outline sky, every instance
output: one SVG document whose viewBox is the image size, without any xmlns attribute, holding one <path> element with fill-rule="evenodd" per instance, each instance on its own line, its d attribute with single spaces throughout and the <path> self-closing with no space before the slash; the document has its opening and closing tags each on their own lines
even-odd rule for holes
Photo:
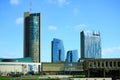
<svg viewBox="0 0 120 80">
<path fill-rule="evenodd" d="M 19 58 L 23 57 L 23 33 L 24 25 L 23 20 L 24 12 L 29 12 L 31 7 L 31 13 L 41 13 L 41 61 L 44 62 L 50 62 L 51 60 L 51 42 L 53 38 L 57 38 L 63 40 L 64 47 L 65 49 L 65 56 L 68 50 L 78 50 L 78 54 L 80 58 L 80 32 L 83 30 L 99 31 L 101 35 L 102 59 L 103 58 L 120 58 L 120 7 L 120 0 L 1 0 L 0 3 L 0 58 Z"/>
</svg>

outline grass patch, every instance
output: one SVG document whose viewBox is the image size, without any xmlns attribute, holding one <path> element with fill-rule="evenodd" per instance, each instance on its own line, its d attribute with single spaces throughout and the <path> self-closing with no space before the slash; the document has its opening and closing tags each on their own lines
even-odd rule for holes
<svg viewBox="0 0 120 80">
<path fill-rule="evenodd" d="M 28 78 L 22 77 L 12 77 L 4 76 L 0 76 L 0 80 L 61 80 L 57 78 L 58 79 L 47 78 L 43 79 L 45 78 L 40 79 L 36 78 L 30 78 L 26 77 Z"/>
<path fill-rule="evenodd" d="M 81 75 L 74 75 L 74 77 L 79 78 L 84 78 L 86 76 L 83 74 L 79 74 Z"/>
<path fill-rule="evenodd" d="M 0 76 L 0 80 L 2 78 L 9 78 L 11 77 L 5 76 Z"/>
</svg>

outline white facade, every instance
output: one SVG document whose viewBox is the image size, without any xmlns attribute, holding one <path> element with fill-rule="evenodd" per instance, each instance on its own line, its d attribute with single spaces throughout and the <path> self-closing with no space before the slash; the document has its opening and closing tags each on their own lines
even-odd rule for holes
<svg viewBox="0 0 120 80">
<path fill-rule="evenodd" d="M 37 72 L 41 71 L 41 63 L 28 63 L 14 62 L 0 62 L 0 72 L 7 72 L 5 73 L 14 72 L 21 72 L 26 73 L 32 71 L 35 73 L 39 73 Z"/>
</svg>

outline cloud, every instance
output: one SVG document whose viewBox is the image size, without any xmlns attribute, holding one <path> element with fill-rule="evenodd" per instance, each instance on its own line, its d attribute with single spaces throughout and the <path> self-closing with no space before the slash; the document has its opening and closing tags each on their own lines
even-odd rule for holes
<svg viewBox="0 0 120 80">
<path fill-rule="evenodd" d="M 52 4 L 56 4 L 60 6 L 62 6 L 70 4 L 71 3 L 66 0 L 48 0 L 48 2 Z"/>
<path fill-rule="evenodd" d="M 74 8 L 73 10 L 73 14 L 76 15 L 78 15 L 79 11 L 79 9 L 78 8 Z"/>
<path fill-rule="evenodd" d="M 77 30 L 82 30 L 86 29 L 87 25 L 85 24 L 81 24 L 74 26 L 74 29 Z"/>
<path fill-rule="evenodd" d="M 104 48 L 102 51 L 102 55 L 106 55 L 112 53 L 120 53 L 120 46 L 116 47 Z"/>
<path fill-rule="evenodd" d="M 16 19 L 16 24 L 22 24 L 23 22 L 23 17 L 20 17 Z"/>
<path fill-rule="evenodd" d="M 66 0 L 57 0 L 59 5 L 62 6 L 63 5 L 67 5 L 71 3 Z"/>
<path fill-rule="evenodd" d="M 52 25 L 48 26 L 49 31 L 50 30 L 54 30 L 54 31 L 58 29 L 56 28 L 58 27 Z"/>
<path fill-rule="evenodd" d="M 16 58 L 14 53 L 9 53 L 7 55 L 6 53 L 3 57 L 2 55 L 2 58 Z"/>
<path fill-rule="evenodd" d="M 10 0 L 10 4 L 14 5 L 18 5 L 20 3 L 19 0 Z"/>
</svg>

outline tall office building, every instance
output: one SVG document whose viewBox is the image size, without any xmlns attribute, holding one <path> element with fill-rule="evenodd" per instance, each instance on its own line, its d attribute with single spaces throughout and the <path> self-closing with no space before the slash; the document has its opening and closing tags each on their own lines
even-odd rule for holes
<svg viewBox="0 0 120 80">
<path fill-rule="evenodd" d="M 51 51 L 52 55 L 51 58 L 52 56 L 51 61 L 54 62 L 63 62 L 64 60 L 64 50 L 63 41 L 58 39 L 56 39 L 54 38 L 51 45 Z"/>
<path fill-rule="evenodd" d="M 33 62 L 40 62 L 40 13 L 33 13 L 25 12 L 24 15 L 24 57 L 31 57 Z"/>
<path fill-rule="evenodd" d="M 67 52 L 66 61 L 67 62 L 78 62 L 78 51 L 76 50 L 71 50 Z"/>
<path fill-rule="evenodd" d="M 82 31 L 81 34 L 81 58 L 101 58 L 101 40 L 100 33 L 95 31 L 91 32 L 93 31 Z"/>
</svg>

